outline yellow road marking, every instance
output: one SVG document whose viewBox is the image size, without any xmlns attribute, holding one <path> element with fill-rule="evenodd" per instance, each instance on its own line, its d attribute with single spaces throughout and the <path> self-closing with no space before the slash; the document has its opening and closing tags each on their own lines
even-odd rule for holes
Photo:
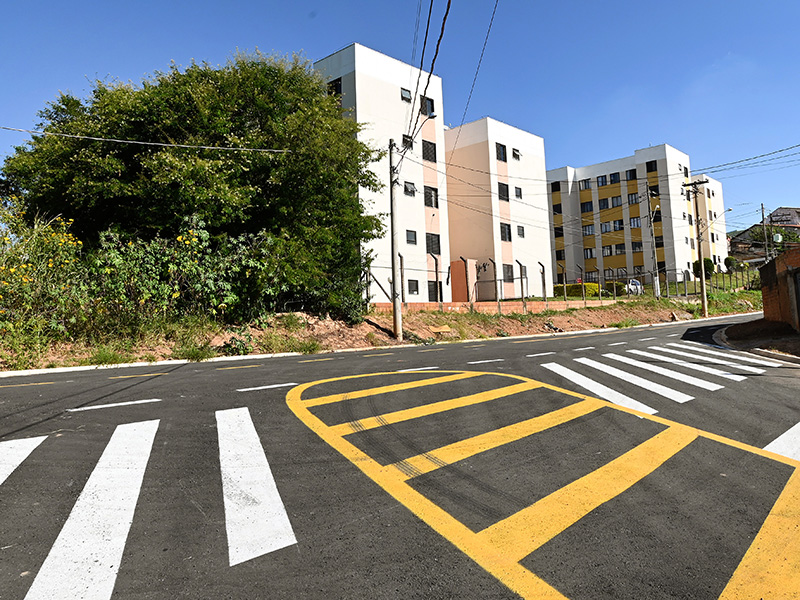
<svg viewBox="0 0 800 600">
<path fill-rule="evenodd" d="M 135 375 L 123 376 L 119 376 L 109 377 L 109 379 L 116 379 L 133 378 L 150 377 L 155 376 L 166 375 L 169 373 L 151 373 L 147 374 Z"/>
<path fill-rule="evenodd" d="M 697 431 L 688 427 L 676 425 L 665 430 L 614 460 L 554 492 L 525 509 L 481 531 L 478 535 L 484 543 L 492 547 L 509 562 L 516 563 L 598 507 L 620 494 L 652 472 L 667 460 L 697 438 Z"/>
<path fill-rule="evenodd" d="M 428 404 L 347 423 L 331 427 L 330 431 L 335 435 L 343 436 L 353 433 L 426 416 L 505 397 L 540 387 L 539 382 L 526 382 L 504 387 L 457 398 Z"/>
<path fill-rule="evenodd" d="M 443 348 L 434 348 L 430 349 L 419 350 L 418 353 L 430 352 L 441 351 L 445 349 Z"/>
<path fill-rule="evenodd" d="M 10 385 L 6 385 L 0 386 L 0 388 L 8 388 L 23 387 L 32 386 L 49 385 L 57 383 L 55 382 L 41 382 L 37 383 L 15 384 Z"/>
<path fill-rule="evenodd" d="M 264 366 L 260 364 L 256 365 L 254 365 L 238 366 L 230 367 L 218 368 L 215 370 L 226 370 L 243 369 L 254 368 Z"/>
<path fill-rule="evenodd" d="M 478 376 L 483 374 L 478 372 L 458 372 L 460 373 L 435 378 L 412 381 L 403 383 L 372 388 L 345 393 L 336 394 L 309 399 L 303 402 L 305 407 L 312 407 L 344 400 L 355 399 L 375 395 L 439 384 L 446 383 Z"/>
<path fill-rule="evenodd" d="M 524 340 L 513 341 L 510 343 L 516 344 L 529 343 L 533 342 L 546 341 L 551 341 L 552 335 L 544 334 L 536 338 Z M 576 335 L 570 335 L 569 338 L 572 339 L 578 338 L 589 337 L 603 336 L 610 335 L 616 333 L 620 333 L 617 331 L 611 331 L 607 332 L 601 332 L 588 334 Z"/>
<path fill-rule="evenodd" d="M 605 406 L 604 402 L 593 399 L 588 399 L 537 417 L 482 434 L 403 460 L 390 466 L 399 470 L 406 479 L 424 474 L 483 452 L 521 439 L 585 415 Z"/>
<path fill-rule="evenodd" d="M 377 357 L 393 355 L 395 353 L 390 352 L 389 353 L 369 354 L 364 355 L 362 356 L 368 358 L 371 357 Z"/>
<path fill-rule="evenodd" d="M 748 598 L 789 598 L 788 590 L 796 590 L 800 577 L 800 470 L 795 469 L 750 547 L 723 591 L 720 600 L 734 600 Z"/>
<path fill-rule="evenodd" d="M 335 359 L 331 357 L 332 358 L 326 358 L 314 359 L 298 361 L 298 363 L 311 363 L 315 362 L 330 361 Z"/>
</svg>

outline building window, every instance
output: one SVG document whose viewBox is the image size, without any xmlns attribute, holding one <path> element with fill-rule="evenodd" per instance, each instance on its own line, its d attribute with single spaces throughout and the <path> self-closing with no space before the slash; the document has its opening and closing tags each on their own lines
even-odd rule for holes
<svg viewBox="0 0 800 600">
<path fill-rule="evenodd" d="M 655 239 L 655 244 L 656 248 L 663 248 L 664 246 L 664 241 L 663 236 L 656 236 Z"/>
<path fill-rule="evenodd" d="M 614 272 L 612 268 L 608 268 L 604 270 L 604 277 L 606 280 L 615 278 L 614 277 Z"/>
<path fill-rule="evenodd" d="M 513 265 L 511 264 L 502 264 L 503 272 L 503 282 L 514 282 Z"/>
<path fill-rule="evenodd" d="M 438 208 L 438 189 L 433 187 L 428 186 L 424 186 L 424 204 L 429 207 Z"/>
<path fill-rule="evenodd" d="M 553 208 L 553 213 L 554 215 L 558 214 L 562 214 L 562 204 L 560 203 L 558 204 L 554 204 L 552 208 Z"/>
<path fill-rule="evenodd" d="M 688 178 L 689 176 L 689 171 L 688 167 L 684 166 L 684 177 Z"/>
<path fill-rule="evenodd" d="M 586 190 L 591 189 L 591 183 L 590 179 L 579 180 L 579 190 Z"/>
<path fill-rule="evenodd" d="M 650 195 L 653 196 L 659 196 L 659 185 L 649 186 Z"/>
<path fill-rule="evenodd" d="M 438 282 L 438 291 L 437 289 L 437 281 L 428 281 L 428 302 L 439 302 L 442 298 L 442 282 L 440 281 Z M 439 292 L 437 296 L 437 291 Z"/>
<path fill-rule="evenodd" d="M 590 200 L 586 202 L 581 202 L 580 207 L 582 213 L 591 212 L 593 211 L 593 204 Z"/>
<path fill-rule="evenodd" d="M 518 187 L 515 187 L 515 197 L 518 199 L 522 199 L 522 188 Z"/>
<path fill-rule="evenodd" d="M 405 182 L 404 185 L 404 194 L 408 196 L 415 196 L 416 190 L 415 184 L 412 182 Z"/>
<path fill-rule="evenodd" d="M 598 209 L 601 210 L 609 208 L 609 202 L 608 198 L 600 198 L 598 201 Z"/>
<path fill-rule="evenodd" d="M 524 226 L 517 226 L 518 237 L 520 238 L 524 238 L 525 236 Z"/>
<path fill-rule="evenodd" d="M 609 222 L 601 222 L 601 233 L 608 233 L 612 231 L 611 224 L 610 220 Z"/>
<path fill-rule="evenodd" d="M 506 223 L 500 223 L 500 233 L 501 241 L 511 241 L 511 225 Z"/>
<path fill-rule="evenodd" d="M 338 96 L 342 96 L 342 77 L 329 81 L 328 86 L 329 95 Z"/>
<path fill-rule="evenodd" d="M 688 245 L 689 245 L 689 238 L 687 237 L 685 237 L 685 244 Z"/>
<path fill-rule="evenodd" d="M 624 221 L 621 219 L 617 220 L 613 220 L 613 227 L 614 231 L 620 231 L 624 230 Z"/>
<path fill-rule="evenodd" d="M 427 161 L 436 162 L 436 144 L 433 142 L 423 140 L 422 145 L 422 158 Z"/>
<path fill-rule="evenodd" d="M 643 250 L 643 243 L 640 241 L 632 241 L 631 244 L 632 252 L 642 252 Z"/>
<path fill-rule="evenodd" d="M 553 181 L 555 182 L 551 182 L 550 186 L 551 188 L 551 192 L 560 192 L 561 190 L 561 182 L 559 181 Z"/>
<path fill-rule="evenodd" d="M 609 179 L 611 184 L 615 184 L 620 182 L 620 172 L 610 173 Z"/>
<path fill-rule="evenodd" d="M 426 252 L 429 254 L 440 255 L 440 234 L 426 233 Z"/>
<path fill-rule="evenodd" d="M 605 245 L 607 246 L 602 246 L 602 255 L 603 257 L 607 257 L 612 255 L 612 246 L 610 245 Z"/>
<path fill-rule="evenodd" d="M 411 92 L 409 89 L 403 88 L 401 86 L 401 100 L 402 100 L 409 103 L 412 101 L 412 97 Z"/>
<path fill-rule="evenodd" d="M 512 151 L 512 158 L 515 160 L 520 160 L 521 158 L 521 154 L 519 150 L 515 148 L 513 148 Z"/>
<path fill-rule="evenodd" d="M 589 271 L 585 273 L 585 277 L 587 282 L 597 282 L 598 280 L 598 271 Z"/>
<path fill-rule="evenodd" d="M 637 179 L 637 173 L 636 169 L 628 169 L 630 170 L 626 170 L 626 181 L 633 181 Z"/>
<path fill-rule="evenodd" d="M 606 175 L 602 175 L 597 177 L 597 184 L 598 188 L 602 187 L 607 185 L 607 177 Z"/>
<path fill-rule="evenodd" d="M 596 257 L 596 249 L 594 248 L 584 248 L 583 253 L 585 259 L 591 259 Z"/>
<path fill-rule="evenodd" d="M 636 193 L 629 193 L 628 196 L 628 204 L 630 205 L 634 205 L 638 204 L 639 199 L 638 198 L 638 194 Z"/>
<path fill-rule="evenodd" d="M 712 214 L 713 214 L 711 210 L 708 210 L 708 220 L 711 221 L 713 220 Z"/>
<path fill-rule="evenodd" d="M 695 240 L 692 238 L 690 238 L 690 247 L 691 249 L 695 249 Z"/>
<path fill-rule="evenodd" d="M 641 228 L 641 218 L 639 217 L 631 217 L 629 223 L 630 221 L 630 227 L 633 228 Z"/>
<path fill-rule="evenodd" d="M 622 244 L 616 244 L 614 249 L 615 251 L 615 255 L 622 255 L 626 254 L 626 248 L 624 243 L 620 243 Z"/>
<path fill-rule="evenodd" d="M 657 170 L 657 163 L 656 159 L 651 161 L 647 161 L 646 164 L 646 172 L 650 173 L 652 172 L 656 172 Z"/>
<path fill-rule="evenodd" d="M 402 136 L 402 144 L 403 148 L 412 149 L 413 149 L 413 140 L 412 136 L 404 134 Z"/>
<path fill-rule="evenodd" d="M 498 183 L 498 194 L 499 200 L 505 201 L 509 201 L 509 186 L 504 183 Z"/>
<path fill-rule="evenodd" d="M 433 117 L 435 114 L 434 100 L 424 96 L 420 96 L 420 112 L 424 115 L 431 117 Z"/>
<path fill-rule="evenodd" d="M 661 210 L 657 210 L 653 212 L 653 222 L 660 222 L 662 221 L 662 217 Z"/>
<path fill-rule="evenodd" d="M 406 233 L 406 238 L 407 244 L 414 245 L 418 244 L 417 243 L 417 236 L 416 231 L 412 230 L 407 230 Z"/>
<path fill-rule="evenodd" d="M 582 232 L 583 236 L 595 235 L 595 229 L 593 224 L 590 225 L 584 225 L 582 228 Z"/>
<path fill-rule="evenodd" d="M 634 268 L 634 274 L 639 275 L 643 274 L 643 266 L 641 265 L 635 265 Z"/>
<path fill-rule="evenodd" d="M 503 162 L 507 162 L 507 150 L 505 144 L 496 143 L 496 159 Z"/>
<path fill-rule="evenodd" d="M 410 295 L 418 295 L 419 293 L 419 287 L 418 280 L 409 279 L 408 282 L 408 291 Z"/>
<path fill-rule="evenodd" d="M 564 237 L 563 226 L 555 226 L 554 229 L 554 237 L 556 238 Z"/>
<path fill-rule="evenodd" d="M 693 225 L 693 215 L 689 213 L 690 214 L 687 214 L 688 223 L 689 225 Z"/>
<path fill-rule="evenodd" d="M 615 196 L 611 198 L 612 207 L 617 207 L 622 206 L 622 200 L 621 196 Z"/>
<path fill-rule="evenodd" d="M 565 250 L 563 249 L 559 249 L 561 250 L 556 250 L 555 253 L 556 260 L 565 260 Z"/>
</svg>

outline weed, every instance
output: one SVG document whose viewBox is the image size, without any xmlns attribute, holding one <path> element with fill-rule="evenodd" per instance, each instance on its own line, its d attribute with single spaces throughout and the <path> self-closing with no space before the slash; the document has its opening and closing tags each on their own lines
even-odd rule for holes
<svg viewBox="0 0 800 600">
<path fill-rule="evenodd" d="M 632 327 L 640 325 L 639 321 L 634 319 L 628 318 L 615 323 L 610 323 L 609 326 L 616 328 L 625 328 Z"/>
<path fill-rule="evenodd" d="M 241 337 L 234 335 L 220 347 L 224 355 L 229 356 L 246 355 L 252 353 L 254 349 L 253 342 L 253 338 L 249 331 L 239 331 Z"/>
<path fill-rule="evenodd" d="M 129 354 L 121 352 L 109 346 L 101 345 L 92 352 L 89 357 L 81 361 L 82 364 L 95 365 L 99 365 L 118 364 L 132 361 L 132 356 Z"/>
<path fill-rule="evenodd" d="M 308 324 L 307 321 L 296 313 L 286 313 L 276 317 L 276 321 L 287 331 L 292 332 L 300 331 L 306 328 Z"/>
</svg>

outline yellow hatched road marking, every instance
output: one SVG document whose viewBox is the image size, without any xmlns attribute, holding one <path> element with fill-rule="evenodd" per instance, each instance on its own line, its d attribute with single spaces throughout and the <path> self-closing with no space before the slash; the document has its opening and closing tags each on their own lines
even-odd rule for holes
<svg viewBox="0 0 800 600">
<path fill-rule="evenodd" d="M 492 547 L 509 562 L 516 563 L 598 507 L 620 494 L 645 477 L 697 438 L 697 431 L 688 427 L 677 425 L 667 429 L 602 467 L 552 493 L 529 507 L 481 531 L 478 535 L 483 542 Z"/>
<path fill-rule="evenodd" d="M 460 373 L 439 377 L 419 380 L 398 384 L 382 386 L 345 393 L 336 394 L 314 398 L 303 401 L 304 406 L 311 407 L 347 400 L 394 392 L 421 387 L 446 383 L 478 376 L 484 374 L 477 372 L 458 372 Z M 334 381 L 336 380 L 326 380 L 326 382 Z"/>
<path fill-rule="evenodd" d="M 513 442 L 580 417 L 606 406 L 604 402 L 594 399 L 588 399 L 537 417 L 469 438 L 404 460 L 389 466 L 398 469 L 406 479 L 418 476 L 497 447 Z"/>
<path fill-rule="evenodd" d="M 491 390 L 457 398 L 428 404 L 364 419 L 330 427 L 330 431 L 335 435 L 343 436 L 353 433 L 426 416 L 505 397 L 540 387 L 539 382 L 528 382 Z"/>
<path fill-rule="evenodd" d="M 800 470 L 795 469 L 755 538 L 721 595 L 719 600 L 733 600 L 755 598 L 786 598 L 795 597 L 800 579 Z"/>
</svg>

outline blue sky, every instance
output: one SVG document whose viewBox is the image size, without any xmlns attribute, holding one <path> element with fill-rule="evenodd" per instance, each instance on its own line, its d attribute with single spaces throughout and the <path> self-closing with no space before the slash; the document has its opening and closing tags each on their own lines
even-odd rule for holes
<svg viewBox="0 0 800 600">
<path fill-rule="evenodd" d="M 800 144 L 800 68 L 800 37 L 796 30 L 800 12 L 797 0 L 765 0 L 757 4 L 736 0 L 678 0 L 656 3 L 626 0 L 562 0 L 546 3 L 529 0 L 500 0 L 480 73 L 466 117 L 467 122 L 487 115 L 544 137 L 548 168 L 587 165 L 632 154 L 635 149 L 666 142 L 691 155 L 693 170 L 739 160 Z M 37 123 L 36 113 L 61 90 L 86 96 L 97 78 L 138 82 L 146 75 L 194 60 L 220 64 L 238 49 L 303 55 L 313 62 L 355 41 L 413 65 L 419 63 L 429 0 L 362 0 L 262 2 L 193 0 L 120 2 L 32 0 L 6 3 L 1 12 L 4 25 L 0 43 L 0 126 L 30 129 Z M 453 0 L 434 73 L 443 78 L 445 123 L 460 124 L 495 0 Z M 771 162 L 714 174 L 724 185 L 729 230 L 757 222 L 762 201 L 769 210 L 780 206 L 800 206 L 797 179 L 800 157 L 777 154 Z M 435 0 L 426 63 L 428 69 L 447 0 Z M 26 140 L 28 135 L 0 131 L 0 159 Z M 413 45 L 419 4 L 422 14 L 416 50 Z"/>
</svg>

